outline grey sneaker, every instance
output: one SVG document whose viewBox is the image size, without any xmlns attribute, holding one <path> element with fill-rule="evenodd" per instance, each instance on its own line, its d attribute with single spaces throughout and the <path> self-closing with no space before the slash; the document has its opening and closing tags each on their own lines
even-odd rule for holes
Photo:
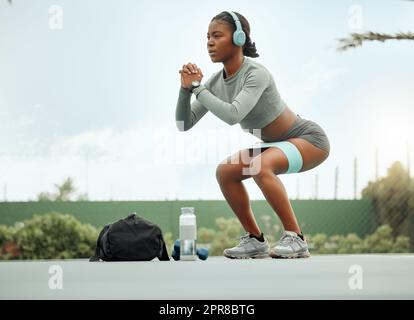
<svg viewBox="0 0 414 320">
<path fill-rule="evenodd" d="M 289 231 L 285 231 L 282 236 L 278 244 L 270 250 L 269 255 L 273 258 L 306 258 L 310 256 L 307 242 L 303 240 L 294 232 Z"/>
<path fill-rule="evenodd" d="M 240 243 L 236 246 L 232 248 L 225 249 L 223 252 L 224 256 L 229 258 L 236 259 L 261 258 L 269 258 L 269 250 L 270 246 L 266 238 L 264 242 L 261 242 L 254 237 L 250 237 L 250 233 L 247 233 L 240 238 Z"/>
</svg>

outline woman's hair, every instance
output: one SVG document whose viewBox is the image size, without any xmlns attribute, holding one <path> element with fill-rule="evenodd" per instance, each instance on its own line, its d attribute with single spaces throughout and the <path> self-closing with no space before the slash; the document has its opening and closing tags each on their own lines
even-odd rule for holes
<svg viewBox="0 0 414 320">
<path fill-rule="evenodd" d="M 250 27 L 249 23 L 246 18 L 242 15 L 236 12 L 234 12 L 239 19 L 242 27 L 242 29 L 246 35 L 246 41 L 244 45 L 243 46 L 243 54 L 246 56 L 255 58 L 260 56 L 259 55 L 254 42 L 251 41 L 250 34 Z M 221 20 L 226 22 L 232 26 L 233 32 L 236 30 L 236 25 L 234 20 L 230 13 L 224 11 L 214 17 L 211 21 L 217 20 Z"/>
</svg>

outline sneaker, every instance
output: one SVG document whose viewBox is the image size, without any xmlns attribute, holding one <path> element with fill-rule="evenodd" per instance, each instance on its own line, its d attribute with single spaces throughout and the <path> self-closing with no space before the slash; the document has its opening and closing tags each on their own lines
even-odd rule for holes
<svg viewBox="0 0 414 320">
<path fill-rule="evenodd" d="M 302 240 L 295 232 L 285 231 L 282 236 L 278 244 L 270 250 L 269 255 L 273 258 L 306 258 L 310 256 L 306 240 Z"/>
<path fill-rule="evenodd" d="M 250 233 L 246 233 L 244 236 L 240 237 L 240 243 L 236 246 L 232 248 L 228 248 L 223 251 L 223 256 L 234 259 L 262 258 L 269 258 L 269 244 L 266 238 L 264 242 L 261 242 L 254 237 L 250 237 Z"/>
</svg>

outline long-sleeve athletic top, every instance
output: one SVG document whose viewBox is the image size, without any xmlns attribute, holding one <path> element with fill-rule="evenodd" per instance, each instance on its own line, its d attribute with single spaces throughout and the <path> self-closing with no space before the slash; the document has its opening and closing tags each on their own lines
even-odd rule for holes
<svg viewBox="0 0 414 320">
<path fill-rule="evenodd" d="M 266 126 L 280 115 L 286 107 L 285 103 L 281 98 L 276 87 L 273 77 L 267 69 L 261 64 L 245 56 L 243 62 L 236 73 L 224 79 L 224 69 L 214 73 L 206 82 L 193 90 L 196 98 L 191 104 L 191 97 L 192 93 L 186 88 L 180 87 L 176 111 L 176 120 L 177 128 L 181 131 L 185 131 L 191 128 L 209 111 L 225 122 L 232 126 L 238 122 L 243 129 L 251 129 L 250 132 L 254 129 L 260 129 Z"/>
</svg>

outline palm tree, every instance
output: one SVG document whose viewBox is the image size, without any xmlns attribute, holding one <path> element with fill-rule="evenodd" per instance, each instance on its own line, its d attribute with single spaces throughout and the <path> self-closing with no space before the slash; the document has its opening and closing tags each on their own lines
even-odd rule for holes
<svg viewBox="0 0 414 320">
<path fill-rule="evenodd" d="M 400 40 L 414 40 L 414 32 L 409 32 L 405 33 L 401 32 L 394 35 L 385 34 L 381 33 L 373 32 L 370 31 L 365 33 L 350 33 L 351 37 L 347 38 L 343 38 L 339 39 L 339 45 L 337 48 L 338 51 L 345 51 L 351 48 L 356 48 L 354 47 L 362 46 L 363 41 L 379 41 L 384 42 L 391 39 Z"/>
<path fill-rule="evenodd" d="M 336 51 L 345 51 L 349 49 L 361 46 L 364 41 L 379 41 L 384 42 L 391 39 L 398 40 L 414 40 L 414 32 L 400 32 L 393 35 L 386 34 L 369 31 L 364 33 L 351 33 L 350 36 L 351 37 L 338 39 L 339 43 Z M 414 1 L 414 0 L 404 0 L 407 1 Z"/>
</svg>

